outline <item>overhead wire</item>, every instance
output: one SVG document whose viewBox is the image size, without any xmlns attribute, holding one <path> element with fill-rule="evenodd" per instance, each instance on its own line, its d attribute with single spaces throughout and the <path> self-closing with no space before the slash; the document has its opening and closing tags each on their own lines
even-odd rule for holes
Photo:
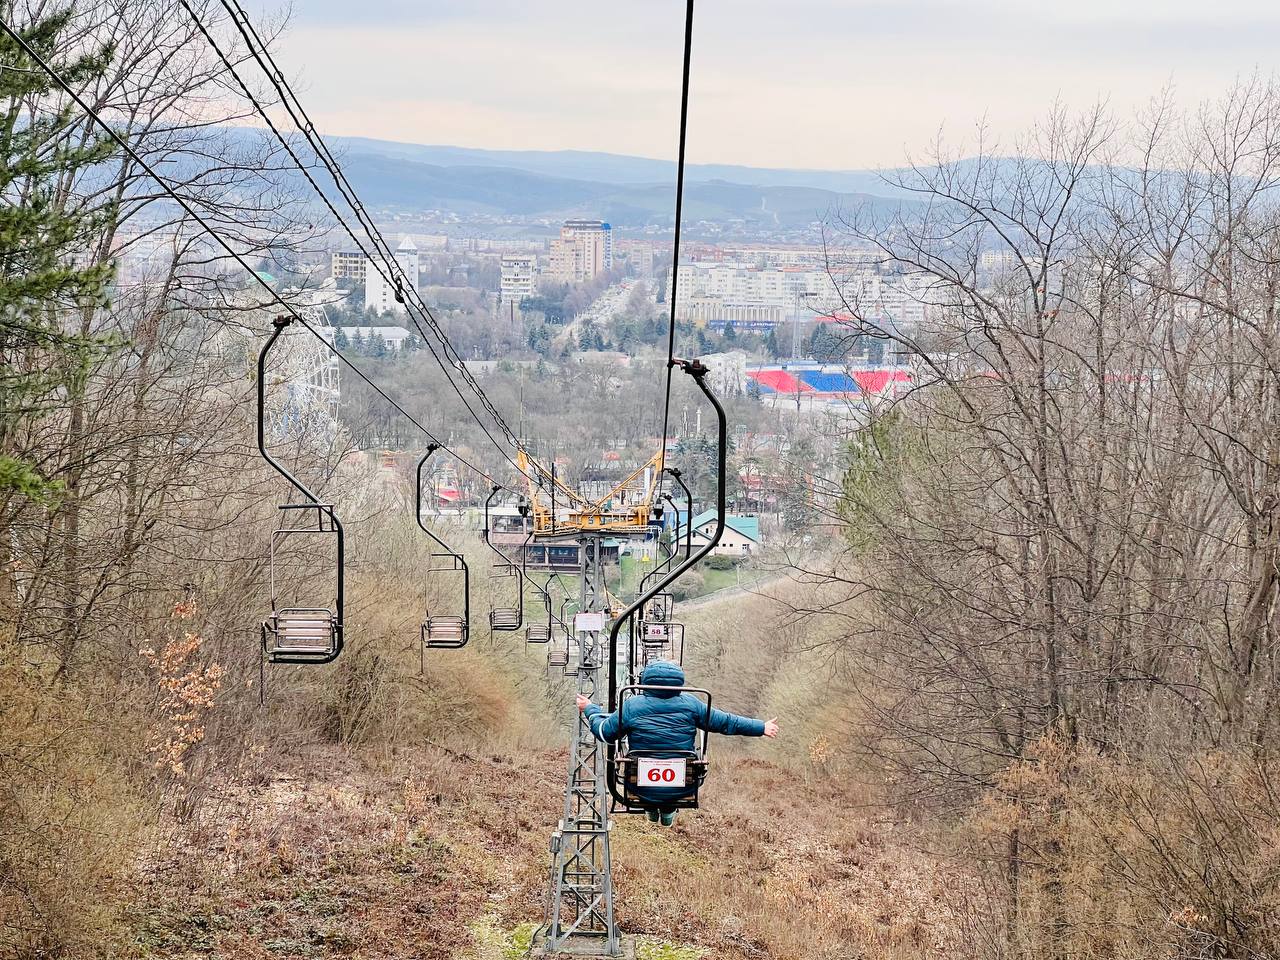
<svg viewBox="0 0 1280 960">
<path fill-rule="evenodd" d="M 325 143 L 241 4 L 236 0 L 220 0 L 251 54 L 271 84 L 290 118 L 328 174 L 378 254 L 377 260 L 359 239 L 270 117 L 265 108 L 240 76 L 231 60 L 214 39 L 187 0 L 180 0 L 182 5 L 238 84 L 264 122 L 284 148 L 346 234 L 384 280 L 396 289 L 397 296 L 450 385 L 489 439 L 517 472 L 527 475 L 496 439 L 463 395 L 450 371 L 451 367 L 459 373 L 502 432 L 510 445 L 523 452 L 537 472 L 547 475 L 547 471 L 529 453 L 469 370 L 417 289 L 417 278 L 408 277 L 335 158 Z M 425 321 L 438 341 L 448 363 L 435 350 L 421 321 Z"/>
<path fill-rule="evenodd" d="M 489 473 L 464 458 L 442 441 L 331 343 L 326 337 L 291 304 L 285 300 L 252 268 L 243 255 L 230 246 L 226 241 L 195 208 L 190 200 L 177 192 L 145 159 L 72 88 L 56 69 L 50 66 L 6 20 L 0 17 L 0 27 L 40 69 L 44 71 L 83 111 L 97 125 L 170 197 L 231 257 L 282 307 L 303 327 L 318 339 L 331 353 L 428 438 L 445 450 L 460 463 L 485 478 L 490 478 Z"/>
<path fill-rule="evenodd" d="M 665 468 L 672 392 L 673 371 L 675 366 L 676 312 L 686 152 L 688 106 L 689 100 L 694 0 L 687 0 L 686 9 L 677 167 L 677 171 L 671 288 L 667 292 L 670 305 L 667 366 L 661 440 L 662 452 L 659 469 Z"/>
</svg>

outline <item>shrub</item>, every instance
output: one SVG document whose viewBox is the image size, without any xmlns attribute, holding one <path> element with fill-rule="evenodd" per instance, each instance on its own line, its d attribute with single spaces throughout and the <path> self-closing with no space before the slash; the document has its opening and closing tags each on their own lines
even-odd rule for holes
<svg viewBox="0 0 1280 960">
<path fill-rule="evenodd" d="M 125 881 L 132 871 L 141 837 L 144 809 L 140 793 L 128 779 L 128 769 L 147 769 L 146 743 L 132 732 L 144 724 L 132 724 L 111 697 L 92 698 L 76 686 L 49 683 L 46 677 L 0 651 L 0 956 L 20 958 L 92 957 L 108 951 L 118 936 Z"/>
<path fill-rule="evenodd" d="M 701 595 L 705 587 L 705 577 L 700 570 L 693 569 L 683 575 L 672 584 L 670 589 L 673 596 L 677 601 L 690 599 Z"/>
</svg>

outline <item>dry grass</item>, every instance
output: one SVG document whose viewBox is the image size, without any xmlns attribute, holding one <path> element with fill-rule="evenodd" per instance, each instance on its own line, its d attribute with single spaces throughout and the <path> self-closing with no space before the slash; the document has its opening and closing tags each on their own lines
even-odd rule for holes
<svg viewBox="0 0 1280 960">
<path fill-rule="evenodd" d="M 476 931 L 516 928 L 541 919 L 548 858 L 547 839 L 559 812 L 565 756 L 562 750 L 470 757 L 426 748 L 407 751 L 392 765 L 367 763 L 328 746 L 316 749 L 263 782 L 228 784 L 228 815 L 179 861 L 155 865 L 136 915 L 136 954 L 173 959 L 213 954 L 224 958 L 309 957 L 465 957 L 480 949 Z M 894 831 L 847 810 L 852 798 L 831 787 L 806 786 L 788 771 L 756 760 L 722 760 L 703 811 L 682 814 L 674 830 L 662 830 L 637 817 L 620 818 L 615 836 L 619 919 L 626 930 L 703 948 L 716 959 L 849 957 L 851 945 L 868 957 L 931 957 L 955 946 L 948 895 L 957 882 L 908 849 Z"/>
<path fill-rule="evenodd" d="M 128 735 L 131 718 L 117 704 L 86 697 L 78 689 L 54 684 L 40 672 L 0 659 L 0 956 L 20 958 L 90 957 L 118 932 L 119 907 L 128 899 L 135 849 L 144 827 L 145 807 L 137 785 L 128 774 L 130 766 L 149 767 L 149 759 Z"/>
</svg>

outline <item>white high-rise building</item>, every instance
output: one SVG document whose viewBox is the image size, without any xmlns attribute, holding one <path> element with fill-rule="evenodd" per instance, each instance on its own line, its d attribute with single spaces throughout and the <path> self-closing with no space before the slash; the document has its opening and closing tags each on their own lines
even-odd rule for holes
<svg viewBox="0 0 1280 960">
<path fill-rule="evenodd" d="M 549 271 L 554 279 L 565 282 L 581 282 L 592 279 L 598 274 L 613 269 L 612 233 L 610 224 L 597 220 L 570 220 L 563 223 L 560 239 L 551 241 L 549 253 Z"/>
<path fill-rule="evenodd" d="M 520 301 L 535 293 L 538 273 L 538 263 L 536 254 L 504 254 L 501 259 L 500 302 L 504 305 L 514 304 L 518 309 Z"/>
<path fill-rule="evenodd" d="M 396 300 L 396 285 L 385 279 L 372 261 L 367 261 L 365 272 L 365 310 L 372 309 L 380 313 L 388 312 L 407 313 L 406 307 Z M 419 275 L 419 259 L 418 248 L 410 236 L 405 235 L 396 250 L 394 256 L 410 286 L 416 291 Z M 385 271 L 386 267 L 379 261 L 379 265 Z M 393 275 L 391 281 L 397 278 Z"/>
</svg>

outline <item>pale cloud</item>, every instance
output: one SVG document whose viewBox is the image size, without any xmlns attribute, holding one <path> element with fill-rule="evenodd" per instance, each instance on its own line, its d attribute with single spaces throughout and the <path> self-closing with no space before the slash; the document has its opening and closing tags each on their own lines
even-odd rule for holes
<svg viewBox="0 0 1280 960">
<path fill-rule="evenodd" d="M 1136 109 L 1167 86 L 1187 105 L 1219 95 L 1238 76 L 1271 71 L 1280 15 L 1275 2 L 1224 0 L 1212 5 L 1186 0 L 1075 0 L 1071 4 L 1002 0 L 846 0 L 697 0 L 689 148 L 692 161 L 834 168 L 892 165 L 925 148 L 941 128 L 958 140 L 982 117 L 1003 141 L 1035 122 L 1055 100 L 1082 109 L 1102 98 L 1121 114 Z M 281 40 L 276 56 L 300 80 L 307 106 L 323 132 L 415 142 L 511 149 L 587 149 L 661 157 L 674 156 L 684 4 L 675 0 L 621 3 L 581 0 L 439 2 L 435 0 L 294 0 L 292 25 Z"/>
</svg>

